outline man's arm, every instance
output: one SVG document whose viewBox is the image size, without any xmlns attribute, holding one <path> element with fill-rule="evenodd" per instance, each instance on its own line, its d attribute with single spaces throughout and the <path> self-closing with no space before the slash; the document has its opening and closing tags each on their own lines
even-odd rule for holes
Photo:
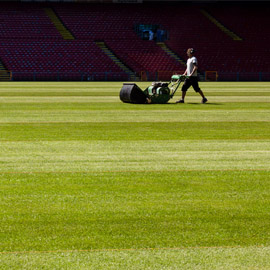
<svg viewBox="0 0 270 270">
<path fill-rule="evenodd" d="M 191 77 L 194 73 L 198 68 L 199 67 L 195 64 L 194 63 L 194 67 L 190 75 Z"/>
<path fill-rule="evenodd" d="M 187 73 L 187 68 L 183 74 L 184 75 L 188 74 Z"/>
</svg>

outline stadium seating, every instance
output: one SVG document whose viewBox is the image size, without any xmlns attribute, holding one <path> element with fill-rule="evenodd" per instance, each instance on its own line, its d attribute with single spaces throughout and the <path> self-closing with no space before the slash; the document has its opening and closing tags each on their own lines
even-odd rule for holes
<svg viewBox="0 0 270 270">
<path fill-rule="evenodd" d="M 221 73 L 226 73 L 270 72 L 270 66 L 267 60 L 268 45 L 270 37 L 266 34 L 269 28 L 268 17 L 268 9 L 261 5 L 232 3 L 224 4 L 198 4 L 176 3 L 124 5 L 112 4 L 46 3 L 38 3 L 0 2 L 0 59 L 7 69 L 20 75 L 33 72 L 47 74 L 49 79 L 51 73 L 62 72 L 79 73 L 74 78 L 80 79 L 83 73 L 89 74 L 106 72 L 119 74 L 118 79 L 127 78 L 122 69 L 94 43 L 102 40 L 112 52 L 127 66 L 139 76 L 142 71 L 153 72 L 164 71 L 183 70 L 184 66 L 158 46 L 155 41 L 143 40 L 135 33 L 135 26 L 139 24 L 148 24 L 159 25 L 168 31 L 169 39 L 164 43 L 183 60 L 186 61 L 186 49 L 193 46 L 197 52 L 200 71 L 215 70 Z M 53 9 L 56 14 L 66 27 L 74 36 L 76 40 L 64 40 L 46 14 L 43 7 L 49 7 Z M 243 41 L 236 41 L 222 31 L 201 12 L 205 10 L 226 27 L 241 37 Z"/>
<path fill-rule="evenodd" d="M 270 37 L 267 33 L 269 32 L 269 19 L 268 19 L 270 8 L 261 3 L 259 4 L 252 4 L 245 3 L 245 5 L 239 3 L 234 5 L 225 5 L 226 13 L 216 6 L 212 7 L 208 7 L 209 12 L 215 14 L 216 18 L 221 21 L 236 32 L 241 36 L 244 42 L 237 43 L 233 48 L 234 52 L 230 54 L 231 62 L 229 63 L 233 66 L 233 62 L 237 62 L 235 70 L 241 71 L 258 72 L 270 72 L 270 67 L 267 60 L 268 50 L 269 52 L 268 45 L 270 41 Z"/>
<path fill-rule="evenodd" d="M 269 43 L 269 35 L 264 34 L 268 32 L 269 24 L 267 18 L 269 10 L 262 6 L 244 3 L 238 4 L 211 5 L 206 5 L 193 9 L 191 16 L 189 11 L 183 12 L 182 21 L 191 21 L 198 22 L 188 27 L 182 27 L 180 31 L 174 29 L 168 25 L 171 30 L 171 39 L 167 42 L 169 47 L 183 57 L 187 47 L 194 47 L 197 51 L 199 59 L 200 69 L 204 71 L 209 70 L 215 70 L 221 73 L 235 73 L 270 72 L 270 67 L 266 59 L 267 51 L 267 47 Z M 232 39 L 212 23 L 202 14 L 201 9 L 205 9 L 221 23 L 241 37 L 243 41 L 237 41 Z"/>
<path fill-rule="evenodd" d="M 151 9 L 140 6 L 136 6 L 136 11 L 133 5 L 122 6 L 116 5 L 85 5 L 67 5 L 65 9 L 59 4 L 54 6 L 57 14 L 77 39 L 86 40 L 84 39 L 99 40 L 103 40 L 119 59 L 139 75 L 141 71 L 147 71 L 152 72 L 160 70 L 184 70 L 183 66 L 173 58 L 168 55 L 153 41 L 143 40 L 135 33 L 134 29 L 136 24 L 144 22 L 149 23 L 149 21 L 156 22 L 156 18 L 152 13 Z"/>
<path fill-rule="evenodd" d="M 27 38 L 36 39 L 63 39 L 52 23 L 46 15 L 41 6 L 33 4 L 28 5 L 30 4 L 11 2 L 1 2 L 0 5 L 0 35 L 1 39 L 23 39 Z"/>
<path fill-rule="evenodd" d="M 14 75 L 22 71 L 25 72 L 58 72 L 71 72 L 81 74 L 81 73 L 100 72 L 108 71 L 109 72 L 122 72 L 122 70 L 108 57 L 101 50 L 93 41 L 75 41 L 69 42 L 61 40 L 57 41 L 43 40 L 22 40 L 10 40 L 0 41 L 0 53 L 4 62 L 6 63 L 7 68 L 13 71 Z"/>
</svg>

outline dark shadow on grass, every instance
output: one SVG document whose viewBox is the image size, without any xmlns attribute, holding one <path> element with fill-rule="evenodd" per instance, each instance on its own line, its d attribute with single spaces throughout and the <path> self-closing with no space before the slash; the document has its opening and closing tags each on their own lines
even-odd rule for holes
<svg viewBox="0 0 270 270">
<path fill-rule="evenodd" d="M 206 106 L 211 105 L 216 105 L 221 106 L 219 105 L 224 105 L 224 103 L 212 103 L 208 102 L 204 104 L 203 104 L 199 102 L 198 103 L 192 102 L 185 102 L 184 104 L 180 104 L 175 102 L 170 102 L 166 103 L 159 103 L 141 104 L 130 103 L 128 104 L 139 105 L 145 106 L 146 104 L 147 106 L 150 105 L 150 106 L 157 105 L 171 105 L 184 106 L 185 104 L 192 105 L 202 105 Z"/>
<path fill-rule="evenodd" d="M 208 104 L 208 102 L 204 104 L 200 103 L 187 103 L 185 104 L 198 105 L 202 105 L 206 106 L 211 105 L 225 105 L 222 103 L 211 103 L 209 102 Z"/>
<path fill-rule="evenodd" d="M 204 104 L 203 104 L 199 102 L 197 103 L 193 102 L 195 103 L 189 102 L 185 102 L 184 104 L 174 103 L 168 103 L 163 105 L 175 105 L 182 106 L 186 104 L 193 105 L 202 105 L 206 106 L 211 105 L 216 105 L 221 106 L 219 105 L 224 105 L 224 103 L 211 103 L 209 102 L 208 104 L 208 102 Z"/>
</svg>

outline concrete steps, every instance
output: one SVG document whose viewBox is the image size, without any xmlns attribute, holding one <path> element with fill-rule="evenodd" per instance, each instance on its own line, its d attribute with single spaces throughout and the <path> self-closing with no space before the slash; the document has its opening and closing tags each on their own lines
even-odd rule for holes
<svg viewBox="0 0 270 270">
<path fill-rule="evenodd" d="M 73 40 L 75 39 L 71 32 L 67 29 L 60 19 L 56 14 L 52 8 L 44 8 L 44 10 L 47 15 L 50 19 L 56 28 L 63 38 L 63 39 L 68 40 Z"/>
<path fill-rule="evenodd" d="M 182 59 L 176 54 L 171 50 L 168 48 L 166 44 L 162 42 L 158 42 L 157 45 L 159 45 L 165 52 L 176 60 L 180 63 L 182 64 L 183 68 L 184 71 L 186 68 L 186 62 Z M 199 80 L 204 80 L 204 75 L 202 75 L 199 71 L 198 74 Z"/>
<path fill-rule="evenodd" d="M 10 81 L 11 79 L 11 73 L 7 70 L 6 69 L 1 61 L 0 62 L 0 81 Z"/>
<path fill-rule="evenodd" d="M 167 47 L 167 45 L 163 42 L 157 42 L 157 45 L 161 47 L 167 54 L 179 62 L 183 65 L 183 69 L 187 68 L 186 67 L 186 64 L 184 60 L 182 59 Z"/>
<path fill-rule="evenodd" d="M 222 31 L 227 35 L 233 39 L 233 40 L 238 41 L 242 41 L 242 38 L 240 37 L 236 34 L 226 27 L 211 15 L 205 10 L 204 9 L 200 9 L 201 13 L 213 23 Z"/>
<path fill-rule="evenodd" d="M 137 77 L 131 69 L 130 69 L 123 63 L 121 61 L 106 45 L 104 42 L 98 41 L 100 42 L 96 42 L 96 43 L 108 57 L 110 57 L 122 70 L 128 74 L 129 74 L 131 82 L 132 81 L 139 81 L 139 77 Z"/>
</svg>

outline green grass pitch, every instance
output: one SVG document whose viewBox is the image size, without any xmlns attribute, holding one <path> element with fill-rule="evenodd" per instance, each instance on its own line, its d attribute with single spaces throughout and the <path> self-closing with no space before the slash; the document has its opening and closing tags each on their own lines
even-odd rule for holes
<svg viewBox="0 0 270 270">
<path fill-rule="evenodd" d="M 166 105 L 138 105 L 121 103 L 118 94 L 123 84 L 119 82 L 8 82 L 0 82 L 0 269 L 183 269 L 270 269 L 270 82 L 256 82 L 201 82 L 201 86 L 210 103 L 200 105 L 200 97 L 192 89 L 188 91 L 185 104 L 174 104 L 180 96 L 180 92 Z M 150 83 L 138 82 L 140 88 L 145 89 Z"/>
</svg>

